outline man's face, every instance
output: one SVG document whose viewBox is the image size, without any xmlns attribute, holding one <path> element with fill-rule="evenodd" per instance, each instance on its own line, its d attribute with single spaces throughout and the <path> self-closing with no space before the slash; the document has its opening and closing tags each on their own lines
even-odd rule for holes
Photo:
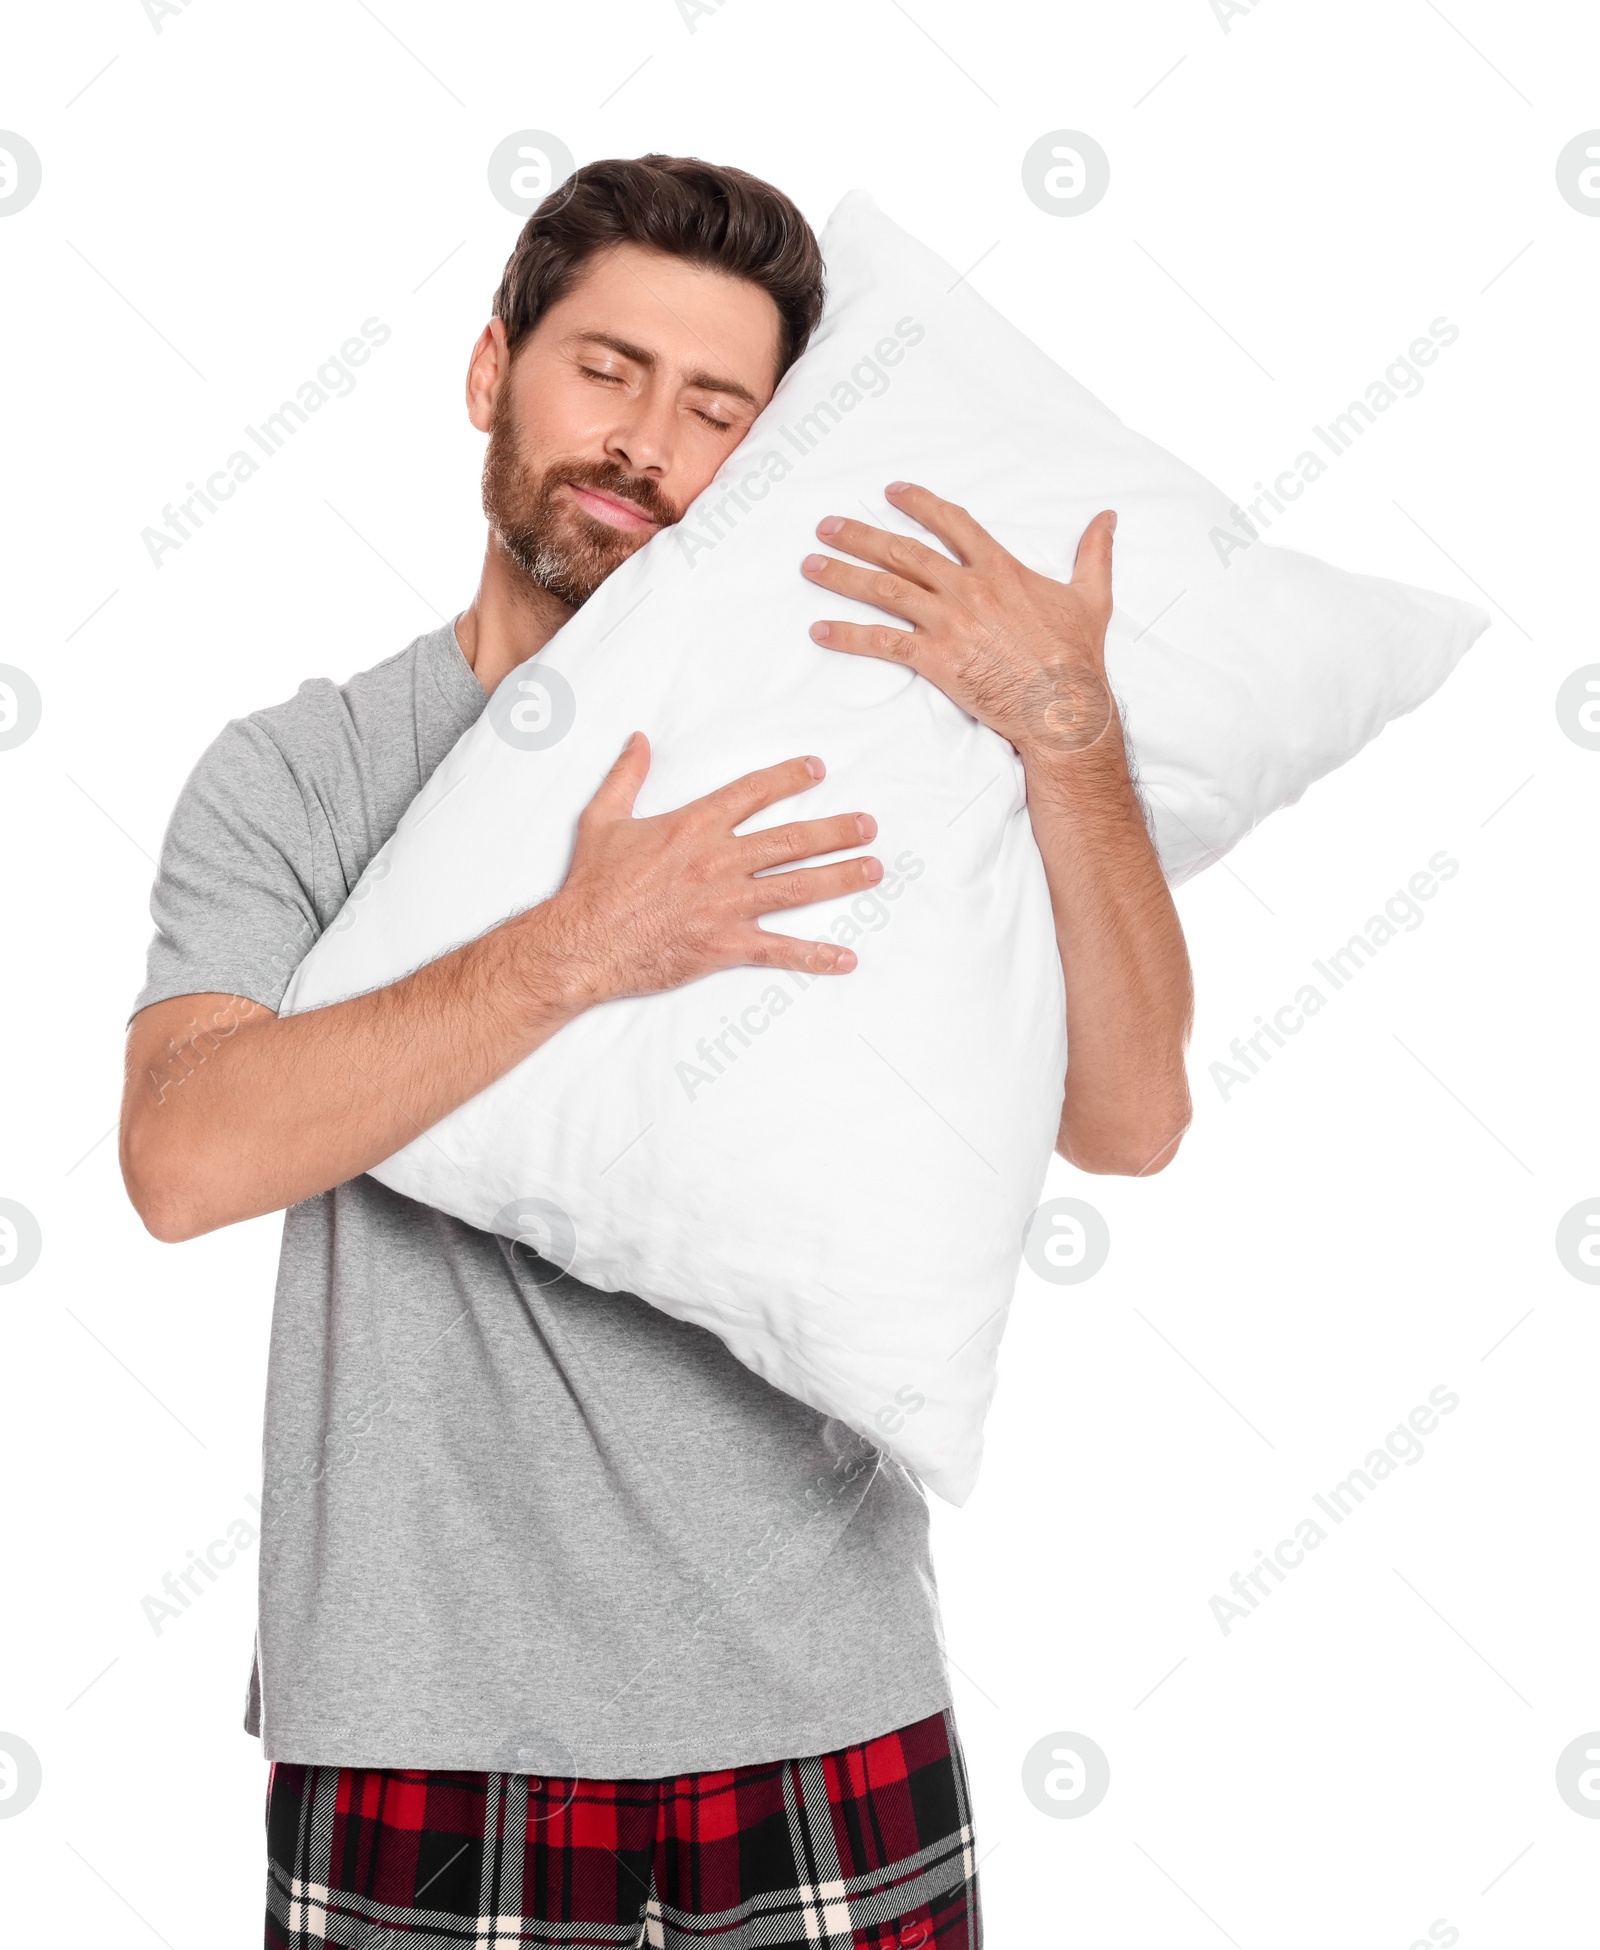
<svg viewBox="0 0 1600 1950">
<path fill-rule="evenodd" d="M 545 312 L 506 371 L 502 344 L 499 384 L 486 406 L 473 396 L 474 418 L 485 411 L 490 438 L 483 473 L 483 508 L 509 559 L 531 581 L 574 609 L 659 528 L 676 522 L 743 436 L 775 388 L 780 328 L 778 309 L 759 285 L 628 243 L 591 258 L 572 291 Z"/>
</svg>

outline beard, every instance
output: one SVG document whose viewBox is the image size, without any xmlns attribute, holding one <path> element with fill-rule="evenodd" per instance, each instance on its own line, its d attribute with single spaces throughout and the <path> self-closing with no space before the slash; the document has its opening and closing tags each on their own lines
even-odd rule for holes
<svg viewBox="0 0 1600 1950">
<path fill-rule="evenodd" d="M 675 523 L 680 515 L 653 482 L 609 461 L 554 460 L 541 469 L 530 464 L 522 451 L 510 410 L 509 387 L 502 387 L 495 405 L 482 476 L 483 510 L 505 553 L 530 582 L 575 610 L 586 602 L 607 576 L 651 537 L 647 533 L 622 531 L 590 517 L 563 488 L 567 482 L 603 492 L 632 504 L 661 526 Z"/>
</svg>

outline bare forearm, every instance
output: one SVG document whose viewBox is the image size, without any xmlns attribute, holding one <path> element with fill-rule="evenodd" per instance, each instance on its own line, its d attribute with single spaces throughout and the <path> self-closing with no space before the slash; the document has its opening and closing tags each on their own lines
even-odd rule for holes
<svg viewBox="0 0 1600 1950">
<path fill-rule="evenodd" d="M 1087 751 L 1025 751 L 1030 814 L 1049 882 L 1066 987 L 1069 1060 L 1058 1150 L 1084 1170 L 1135 1173 L 1161 1168 L 1189 1122 L 1190 1106 L 1183 1057 L 1192 1015 L 1192 979 L 1182 932 L 1127 769 L 1119 726 L 1115 721 Z"/>
<path fill-rule="evenodd" d="M 290 1019 L 224 995 L 190 995 L 141 1010 L 130 1030 L 122 1128 L 122 1169 L 129 1193 L 146 1226 L 160 1238 L 181 1239 L 315 1196 L 389 1157 L 529 1055 L 574 1017 L 606 1000 L 659 993 L 736 966 L 803 969 L 813 976 L 847 974 L 856 961 L 848 949 L 762 927 L 761 917 L 858 892 L 882 877 L 881 863 L 867 855 L 807 867 L 797 864 L 860 846 L 877 831 L 865 812 L 803 820 L 744 836 L 736 829 L 769 805 L 806 791 L 825 775 L 821 760 L 804 756 L 763 768 L 672 812 L 638 819 L 632 809 L 651 762 L 648 740 L 634 733 L 579 819 L 573 860 L 558 895 L 387 988 Z"/>
<path fill-rule="evenodd" d="M 221 1020 L 177 1038 L 167 1020 L 131 1036 L 122 1138 L 124 1175 L 147 1224 L 162 1237 L 181 1238 L 287 1206 L 357 1175 L 397 1151 L 547 1040 L 583 1007 L 549 902 L 384 989 L 302 1015 L 281 1018 L 243 1001 Z"/>
<path fill-rule="evenodd" d="M 1132 786 L 1103 657 L 1112 610 L 1111 563 L 1116 514 L 1104 509 L 1082 530 L 1069 583 L 1025 567 L 964 509 L 914 484 L 893 481 L 883 490 L 891 505 L 932 531 L 944 550 L 849 518 L 829 515 L 817 524 L 817 537 L 871 567 L 821 555 L 806 556 L 802 573 L 831 591 L 875 606 L 899 623 L 817 622 L 810 635 L 837 651 L 909 665 L 1019 752 L 1026 772 L 1031 822 L 1046 866 L 1066 987 L 1068 1069 L 1057 1149 L 1083 1169 L 1131 1174 L 1159 1168 L 1171 1155 L 1191 1113 L 1182 1056 L 1191 1014 L 1190 976 L 1182 934 Z"/>
</svg>

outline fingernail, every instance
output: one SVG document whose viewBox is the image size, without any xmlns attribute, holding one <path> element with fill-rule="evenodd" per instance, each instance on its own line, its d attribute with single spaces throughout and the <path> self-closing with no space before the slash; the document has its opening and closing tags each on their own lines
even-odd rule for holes
<svg viewBox="0 0 1600 1950">
<path fill-rule="evenodd" d="M 825 621 L 820 621 L 810 627 L 810 634 L 813 639 L 819 642 L 827 642 L 831 635 L 831 625 Z"/>
<path fill-rule="evenodd" d="M 891 493 L 903 492 L 909 488 L 911 484 L 900 479 L 887 484 L 886 492 Z"/>
<path fill-rule="evenodd" d="M 863 861 L 864 873 L 864 878 L 868 884 L 874 884 L 883 878 L 883 870 L 882 863 L 876 859 L 869 857 Z"/>
<path fill-rule="evenodd" d="M 1118 518 L 1114 510 L 1111 514 L 1109 527 L 1112 534 L 1116 530 Z"/>
<path fill-rule="evenodd" d="M 862 840 L 869 840 L 875 837 L 877 833 L 877 823 L 874 817 L 865 813 L 857 814 L 858 831 Z"/>
<path fill-rule="evenodd" d="M 843 518 L 828 516 L 818 522 L 816 532 L 823 537 L 830 537 L 837 533 L 844 525 Z"/>
<path fill-rule="evenodd" d="M 805 759 L 806 768 L 812 777 L 819 780 L 825 776 L 826 770 L 824 763 L 820 758 L 813 755 Z"/>
<path fill-rule="evenodd" d="M 857 958 L 852 950 L 844 949 L 839 952 L 833 964 L 833 972 L 846 973 L 853 971 L 857 964 Z"/>
</svg>

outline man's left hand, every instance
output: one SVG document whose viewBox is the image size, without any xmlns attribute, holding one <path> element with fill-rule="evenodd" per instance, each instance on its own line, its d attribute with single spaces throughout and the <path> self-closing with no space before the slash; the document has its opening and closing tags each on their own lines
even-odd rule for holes
<svg viewBox="0 0 1600 1950">
<path fill-rule="evenodd" d="M 818 537 L 872 568 L 818 554 L 805 557 L 801 570 L 813 582 L 904 619 L 904 626 L 828 621 L 813 625 L 812 638 L 830 649 L 906 664 L 1022 753 L 1085 750 L 1100 741 L 1115 717 L 1104 661 L 1104 639 L 1112 608 L 1111 563 L 1115 513 L 1100 512 L 1082 533 L 1070 582 L 1061 583 L 1021 564 L 964 509 L 919 486 L 896 482 L 886 489 L 886 499 L 946 544 L 955 560 L 915 539 L 848 518 L 829 516 L 817 524 Z"/>
</svg>

